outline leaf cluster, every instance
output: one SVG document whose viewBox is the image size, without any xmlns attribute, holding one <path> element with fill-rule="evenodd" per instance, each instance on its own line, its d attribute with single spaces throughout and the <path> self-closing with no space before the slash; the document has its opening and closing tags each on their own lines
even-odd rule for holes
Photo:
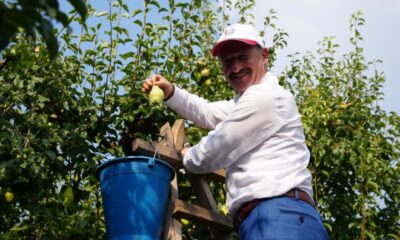
<svg viewBox="0 0 400 240">
<path fill-rule="evenodd" d="M 154 73 L 160 73 L 176 85 L 212 101 L 232 98 L 235 94 L 223 78 L 218 60 L 212 57 L 210 51 L 222 28 L 231 22 L 230 13 L 237 12 L 242 20 L 250 23 L 254 20 L 250 15 L 255 1 L 224 1 L 217 7 L 213 1 L 162 1 L 146 0 L 133 3 L 120 0 L 109 0 L 107 9 L 96 9 L 87 3 L 87 19 L 82 7 L 75 6 L 66 23 L 75 28 L 73 33 L 63 28 L 47 31 L 58 38 L 59 47 L 54 59 L 48 57 L 46 39 L 31 39 L 29 28 L 17 33 L 2 54 L 3 60 L 0 67 L 0 199 L 0 234 L 2 239 L 101 239 L 106 237 L 99 186 L 95 174 L 96 168 L 103 159 L 131 154 L 131 143 L 137 137 L 156 142 L 160 127 L 166 122 L 172 123 L 179 117 L 164 106 L 151 106 L 146 95 L 141 92 L 142 82 Z M 352 16 L 351 25 L 353 50 L 339 58 L 337 54 L 339 47 L 330 36 L 320 42 L 320 50 L 315 54 L 293 54 L 286 70 L 280 77 L 281 82 L 295 94 L 302 116 L 307 144 L 311 152 L 310 169 L 313 175 L 314 196 L 332 239 L 393 239 L 399 232 L 399 210 L 396 204 L 399 199 L 399 116 L 394 113 L 387 113 L 379 107 L 384 74 L 378 70 L 379 61 L 368 61 L 363 57 L 362 38 L 359 29 L 365 22 L 360 12 Z M 265 18 L 263 32 L 273 36 L 273 44 L 270 48 L 269 67 L 273 69 L 278 50 L 286 47 L 288 34 L 275 26 L 276 12 L 270 9 Z M 185 239 L 212 239 L 207 227 L 184 220 L 183 232 Z M 43 9 L 37 10 L 42 18 L 57 17 L 58 5 L 53 1 L 39 1 Z M 195 144 L 208 132 L 187 122 L 188 141 Z M 223 184 L 211 182 L 211 189 L 223 213 L 225 194 Z M 180 181 L 180 198 L 190 202 L 195 201 L 190 185 L 185 181 Z M 4 195 L 10 192 L 14 194 L 13 200 L 8 202 Z M 27 3 L 22 1 L 15 4 L 7 3 L 8 8 Z M 57 20 L 63 23 L 65 17 L 61 14 Z"/>
<path fill-rule="evenodd" d="M 297 54 L 293 54 L 291 63 L 281 77 L 282 82 L 293 91 L 296 97 L 302 117 L 307 144 L 311 152 L 310 170 L 312 170 L 314 195 L 325 224 L 333 239 L 390 239 L 399 232 L 399 209 L 395 207 L 399 197 L 399 182 L 396 177 L 399 173 L 399 122 L 393 121 L 399 117 L 394 113 L 388 114 L 380 108 L 379 101 L 383 99 L 382 86 L 385 76 L 376 68 L 380 61 L 368 61 L 364 58 L 361 43 L 360 27 L 364 24 L 365 20 L 361 12 L 356 12 L 351 18 L 351 29 L 354 34 L 350 40 L 354 49 L 340 58 L 336 57 L 339 45 L 334 42 L 334 37 L 325 37 L 320 43 L 320 48 L 316 55 L 310 53 L 302 57 Z"/>
<path fill-rule="evenodd" d="M 21 27 L 27 35 L 33 38 L 35 38 L 38 32 L 46 44 L 52 58 L 54 58 L 58 51 L 58 42 L 54 33 L 52 20 L 56 20 L 66 28 L 68 27 L 70 21 L 68 15 L 59 9 L 59 4 L 58 0 L 49 0 L 41 1 L 37 0 L 33 1 L 20 0 L 14 1 L 8 1 L 0 2 L 0 22 L 2 23 L 2 27 L 0 31 L 0 50 L 2 50 L 9 44 L 11 39 L 17 34 Z M 86 18 L 87 12 L 86 3 L 82 0 L 69 0 L 69 1 L 79 13 L 83 20 Z"/>
</svg>

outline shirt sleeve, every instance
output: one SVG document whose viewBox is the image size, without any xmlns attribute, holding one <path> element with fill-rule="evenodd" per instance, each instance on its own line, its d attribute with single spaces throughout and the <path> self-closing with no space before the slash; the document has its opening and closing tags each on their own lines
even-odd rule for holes
<svg viewBox="0 0 400 240">
<path fill-rule="evenodd" d="M 220 122 L 227 117 L 230 112 L 232 111 L 234 104 L 233 100 L 229 101 L 220 101 L 211 103 L 204 99 L 188 92 L 175 86 L 175 91 L 173 96 L 165 102 L 166 105 L 186 119 L 192 121 L 199 126 L 203 128 L 210 129 L 214 129 L 217 125 Z"/>
<path fill-rule="evenodd" d="M 204 173 L 213 171 L 227 167 L 234 162 L 244 154 L 252 150 L 262 143 L 276 134 L 287 122 L 282 117 L 282 111 L 285 111 L 286 105 L 291 104 L 285 96 L 273 96 L 274 94 L 270 92 L 266 92 L 266 88 L 254 88 L 249 88 L 241 97 L 232 111 L 226 119 L 220 122 L 214 130 L 209 132 L 208 136 L 204 137 L 199 143 L 188 150 L 183 160 L 184 166 L 189 170 L 196 173 Z"/>
</svg>

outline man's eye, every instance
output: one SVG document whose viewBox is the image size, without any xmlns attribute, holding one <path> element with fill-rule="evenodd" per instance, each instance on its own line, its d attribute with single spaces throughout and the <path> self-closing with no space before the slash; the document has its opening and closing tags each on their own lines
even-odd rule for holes
<svg viewBox="0 0 400 240">
<path fill-rule="evenodd" d="M 226 60 L 222 61 L 223 66 L 230 66 L 232 62 L 231 60 Z"/>
<path fill-rule="evenodd" d="M 239 60 L 247 60 L 248 58 L 248 56 L 246 55 L 240 55 L 239 58 Z"/>
</svg>

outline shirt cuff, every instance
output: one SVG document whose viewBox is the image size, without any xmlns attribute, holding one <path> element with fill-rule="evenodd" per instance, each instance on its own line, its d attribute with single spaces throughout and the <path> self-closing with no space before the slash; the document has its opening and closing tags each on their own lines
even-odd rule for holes
<svg viewBox="0 0 400 240">
<path fill-rule="evenodd" d="M 190 167 L 190 163 L 188 162 L 190 162 L 191 154 L 191 149 L 193 148 L 189 147 L 191 148 L 188 148 L 182 160 L 183 162 L 183 164 L 184 168 L 190 171 L 191 171 Z"/>
<path fill-rule="evenodd" d="M 172 108 L 174 111 L 178 107 L 182 105 L 182 101 L 184 98 L 184 90 L 174 85 L 174 92 L 169 98 L 164 100 L 164 102 L 167 106 Z"/>
<path fill-rule="evenodd" d="M 174 94 L 175 90 L 175 86 L 176 85 L 172 84 L 173 88 L 172 94 L 168 97 L 165 99 L 164 98 L 164 102 L 169 100 Z"/>
</svg>

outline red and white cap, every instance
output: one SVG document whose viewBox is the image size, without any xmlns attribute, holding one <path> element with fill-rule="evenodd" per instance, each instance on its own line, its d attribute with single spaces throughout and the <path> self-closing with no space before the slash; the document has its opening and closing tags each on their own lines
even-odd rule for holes
<svg viewBox="0 0 400 240">
<path fill-rule="evenodd" d="M 252 25 L 244 24 L 234 24 L 230 26 L 229 26 L 225 29 L 215 45 L 212 50 L 212 55 L 217 57 L 222 46 L 231 41 L 240 41 L 250 45 L 258 45 L 261 47 L 265 47 L 262 45 L 264 45 L 262 40 L 259 34 L 256 30 Z"/>
</svg>

